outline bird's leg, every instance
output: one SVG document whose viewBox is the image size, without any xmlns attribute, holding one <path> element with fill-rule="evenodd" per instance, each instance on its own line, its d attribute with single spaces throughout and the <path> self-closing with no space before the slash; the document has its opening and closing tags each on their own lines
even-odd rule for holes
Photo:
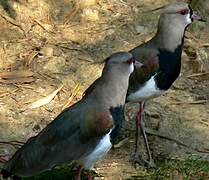
<svg viewBox="0 0 209 180">
<path fill-rule="evenodd" d="M 0 158 L 0 162 L 5 163 L 8 161 L 9 161 L 10 158 L 9 155 L 1 155 Z"/>
<path fill-rule="evenodd" d="M 13 176 L 13 180 L 21 180 L 21 177 L 15 176 Z"/>
<path fill-rule="evenodd" d="M 144 122 L 143 118 L 144 114 L 144 110 L 145 104 L 144 102 L 140 102 L 139 105 L 139 110 L 136 117 L 136 126 L 135 143 L 135 155 L 134 160 L 135 162 L 140 164 L 141 165 L 145 165 L 151 167 L 155 167 L 152 157 L 149 147 L 149 146 L 145 130 Z M 142 134 L 144 141 L 148 156 L 148 161 L 144 159 L 139 155 L 138 150 L 138 145 L 139 131 L 139 127 Z"/>
<path fill-rule="evenodd" d="M 139 126 L 143 137 L 147 153 L 148 157 L 148 161 L 145 163 L 150 167 L 155 167 L 154 161 L 153 161 L 151 153 L 149 146 L 148 140 L 147 137 L 145 130 L 145 126 L 144 119 L 143 120 L 144 114 L 145 104 L 146 103 L 142 102 L 140 104 L 140 117 L 138 126 Z"/>
<path fill-rule="evenodd" d="M 145 166 L 146 164 L 144 160 L 141 156 L 138 151 L 138 147 L 139 131 L 139 127 L 141 128 L 140 124 L 141 125 L 142 116 L 143 112 L 142 103 L 141 101 L 139 104 L 139 111 L 137 113 L 136 119 L 135 123 L 136 122 L 135 141 L 135 147 L 133 156 L 131 158 L 134 162 L 139 164 Z"/>
<path fill-rule="evenodd" d="M 143 111 L 142 106 L 142 102 L 140 102 L 139 105 L 139 111 L 137 112 L 136 121 L 136 127 L 135 142 L 135 153 L 139 152 L 138 151 L 138 146 L 139 132 L 139 127 L 141 127 L 141 123 Z"/>
<path fill-rule="evenodd" d="M 87 180 L 93 180 L 92 176 L 92 172 L 90 170 L 88 171 L 86 177 L 87 175 Z"/>
<path fill-rule="evenodd" d="M 83 167 L 80 165 L 76 168 L 74 176 L 74 180 L 81 180 L 81 178 L 80 178 Z"/>
</svg>

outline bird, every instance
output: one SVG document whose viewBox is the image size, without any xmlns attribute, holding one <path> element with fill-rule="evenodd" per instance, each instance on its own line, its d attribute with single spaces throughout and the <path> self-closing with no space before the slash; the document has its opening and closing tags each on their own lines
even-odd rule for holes
<svg viewBox="0 0 209 180">
<path fill-rule="evenodd" d="M 170 88 L 173 83 L 178 77 L 180 73 L 181 65 L 181 58 L 182 50 L 184 42 L 184 37 L 186 28 L 195 20 L 200 21 L 205 21 L 203 18 L 195 14 L 189 4 L 182 2 L 174 2 L 176 3 L 169 4 L 163 7 L 159 18 L 157 32 L 152 38 L 152 39 L 128 51 L 132 54 L 136 61 L 140 61 L 143 65 L 142 67 L 136 68 L 130 77 L 129 86 L 126 99 L 126 103 L 139 103 L 139 110 L 136 117 L 136 135 L 134 153 L 131 159 L 137 163 L 147 166 L 155 166 L 150 150 L 144 127 L 145 126 L 143 116 L 146 101 L 160 96 L 166 92 Z M 138 131 L 140 128 L 144 141 L 148 157 L 148 161 L 140 156 L 138 150 Z"/>
<path fill-rule="evenodd" d="M 96 162 L 102 158 L 110 149 L 112 145 L 112 140 L 117 133 L 115 133 L 115 123 L 124 117 L 123 107 L 125 103 L 125 99 L 128 87 L 129 77 L 134 69 L 134 60 L 131 54 L 127 52 L 116 52 L 106 59 L 102 74 L 98 79 L 89 93 L 82 97 L 82 99 L 73 105 L 67 108 L 62 112 L 37 135 L 31 138 L 14 154 L 10 160 L 5 163 L 1 172 L 3 179 L 10 177 L 16 180 L 26 177 L 34 176 L 40 173 L 62 164 L 76 162 L 78 165 L 77 171 L 74 175 L 74 180 L 80 180 L 81 169 L 84 169 L 90 171 Z M 91 174 L 88 174 L 88 179 L 91 179 Z"/>
</svg>

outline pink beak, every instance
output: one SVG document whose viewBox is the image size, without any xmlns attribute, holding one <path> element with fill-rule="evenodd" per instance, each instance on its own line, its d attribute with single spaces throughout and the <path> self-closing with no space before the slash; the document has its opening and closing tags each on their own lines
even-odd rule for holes
<svg viewBox="0 0 209 180">
<path fill-rule="evenodd" d="M 135 61 L 134 66 L 137 68 L 139 68 L 143 66 L 143 64 L 138 61 Z"/>
<path fill-rule="evenodd" d="M 207 21 L 200 16 L 194 13 L 191 17 L 193 20 L 202 21 L 202 22 L 206 22 Z"/>
</svg>

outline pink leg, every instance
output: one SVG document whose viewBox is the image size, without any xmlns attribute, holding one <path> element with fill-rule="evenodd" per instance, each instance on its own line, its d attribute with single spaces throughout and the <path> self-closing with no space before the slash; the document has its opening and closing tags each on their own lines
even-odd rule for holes
<svg viewBox="0 0 209 180">
<path fill-rule="evenodd" d="M 91 171 L 88 171 L 87 174 L 87 179 L 89 180 L 93 180 L 92 174 Z"/>
<path fill-rule="evenodd" d="M 9 155 L 1 155 L 0 158 L 0 162 L 5 163 L 8 161 L 9 161 L 10 158 Z"/>
<path fill-rule="evenodd" d="M 136 120 L 136 127 L 135 142 L 135 153 L 139 152 L 138 151 L 138 145 L 139 131 L 139 126 L 141 130 L 142 119 L 143 121 L 142 117 L 144 112 L 144 110 L 143 106 L 144 102 L 140 102 L 139 105 L 139 109 L 137 113 Z"/>
<path fill-rule="evenodd" d="M 74 180 L 81 180 L 81 178 L 80 178 L 83 167 L 80 165 L 79 165 L 75 171 Z"/>
<path fill-rule="evenodd" d="M 140 128 L 144 141 L 146 149 L 148 156 L 148 162 L 144 160 L 145 163 L 152 167 L 154 167 L 155 166 L 153 161 L 149 146 L 145 130 L 144 122 L 143 118 L 144 114 L 144 107 L 145 103 L 143 102 L 141 102 L 139 103 L 140 107 L 139 105 L 139 110 L 137 114 L 136 121 L 136 135 L 135 139 L 136 137 L 135 144 L 135 154 L 139 153 L 138 152 L 138 144 L 139 128 Z"/>
</svg>

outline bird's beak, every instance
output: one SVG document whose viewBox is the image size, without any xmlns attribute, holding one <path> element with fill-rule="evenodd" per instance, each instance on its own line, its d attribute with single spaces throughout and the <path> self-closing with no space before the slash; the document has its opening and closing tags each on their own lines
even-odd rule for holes
<svg viewBox="0 0 209 180">
<path fill-rule="evenodd" d="M 193 21 L 194 20 L 199 21 L 205 22 L 207 21 L 200 16 L 194 13 L 193 13 L 191 17 Z"/>
<path fill-rule="evenodd" d="M 143 66 L 143 64 L 138 61 L 135 61 L 134 64 L 135 68 L 139 68 Z"/>
</svg>

